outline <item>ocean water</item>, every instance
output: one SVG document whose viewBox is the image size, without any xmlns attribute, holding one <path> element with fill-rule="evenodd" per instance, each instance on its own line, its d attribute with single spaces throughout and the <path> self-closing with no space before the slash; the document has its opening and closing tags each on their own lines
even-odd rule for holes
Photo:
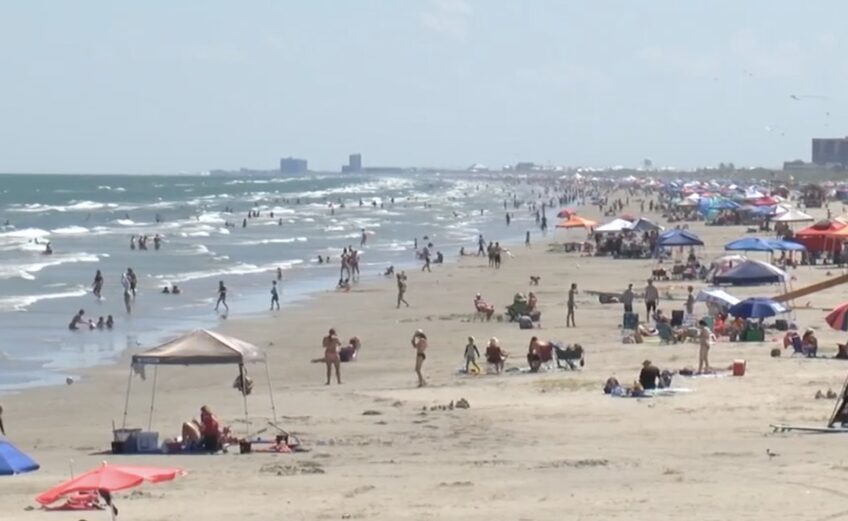
<svg viewBox="0 0 848 521">
<path fill-rule="evenodd" d="M 492 177 L 427 174 L 385 176 L 336 174 L 273 178 L 192 176 L 0 175 L 0 368 L 0 391 L 61 382 L 76 369 L 113 361 L 125 349 L 154 344 L 178 332 L 195 327 L 212 327 L 222 318 L 213 311 L 218 280 L 224 280 L 229 290 L 230 317 L 267 312 L 271 282 L 278 267 L 285 271 L 280 293 L 284 305 L 334 287 L 339 275 L 339 256 L 344 245 L 358 246 L 363 228 L 369 236 L 361 258 L 362 280 L 379 276 L 388 264 L 402 267 L 416 264 L 413 239 L 427 236 L 450 262 L 462 246 L 474 250 L 478 232 L 492 240 L 508 241 L 522 238 L 527 230 L 538 231 L 534 217 L 526 209 L 514 210 L 513 226 L 505 226 L 503 202 L 512 193 L 523 199 L 540 197 L 527 182 Z M 117 324 L 113 331 L 69 331 L 67 325 L 78 309 L 84 309 L 88 318 L 113 315 Z M 124 312 L 120 276 L 130 266 L 139 277 L 139 290 L 132 315 Z M 102 301 L 95 298 L 90 288 L 97 268 L 105 278 Z M 130 236 L 150 235 L 147 251 L 130 250 Z M 160 294 L 163 285 L 180 284 L 182 295 Z M 158 233 L 164 239 L 160 251 L 154 251 L 152 237 Z M 333 255 L 332 264 L 318 264 L 317 255 Z M 250 209 L 262 214 L 241 227 Z M 54 254 L 44 255 L 45 242 L 50 241 Z"/>
</svg>

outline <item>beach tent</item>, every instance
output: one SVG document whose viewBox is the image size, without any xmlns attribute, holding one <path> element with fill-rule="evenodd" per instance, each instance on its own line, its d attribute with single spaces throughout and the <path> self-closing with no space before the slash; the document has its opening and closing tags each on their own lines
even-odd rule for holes
<svg viewBox="0 0 848 521">
<path fill-rule="evenodd" d="M 153 348 L 133 355 L 126 395 L 122 426 L 125 428 L 131 390 L 133 374 L 137 372 L 144 374 L 143 369 L 150 364 L 154 367 L 153 385 L 148 423 L 148 430 L 151 426 L 155 400 L 159 365 L 169 366 L 180 365 L 184 366 L 207 365 L 238 365 L 240 382 L 245 382 L 246 378 L 245 365 L 259 363 L 264 365 L 268 383 L 268 389 L 274 421 L 276 424 L 276 410 L 270 378 L 270 372 L 264 352 L 254 345 L 238 339 L 204 329 L 196 329 Z M 242 385 L 241 391 L 243 398 L 246 425 L 249 431 L 247 393 L 247 385 Z"/>
<path fill-rule="evenodd" d="M 660 231 L 664 228 L 650 220 L 643 218 L 639 218 L 632 222 L 629 229 L 635 232 L 656 231 Z"/>
<path fill-rule="evenodd" d="M 793 208 L 781 213 L 775 217 L 771 219 L 774 222 L 792 223 L 801 222 L 810 222 L 815 221 L 813 217 L 799 210 Z"/>
<path fill-rule="evenodd" d="M 595 232 L 608 233 L 614 233 L 629 230 L 632 223 L 626 219 L 617 218 L 612 221 L 604 224 L 595 228 Z"/>
<path fill-rule="evenodd" d="M 702 246 L 705 244 L 695 234 L 687 230 L 673 229 L 662 233 L 659 235 L 658 246 L 663 247 L 686 246 Z"/>
<path fill-rule="evenodd" d="M 765 284 L 787 283 L 790 278 L 788 274 L 776 267 L 766 263 L 750 259 L 713 278 L 714 284 L 727 284 L 737 286 L 747 286 Z"/>
<path fill-rule="evenodd" d="M 558 228 L 563 228 L 567 229 L 574 228 L 591 228 L 597 225 L 597 222 L 588 219 L 582 218 L 576 215 L 572 215 L 568 218 L 563 220 L 555 226 Z"/>
<path fill-rule="evenodd" d="M 812 252 L 820 252 L 834 250 L 843 240 L 848 239 L 848 230 L 842 230 L 847 227 L 844 223 L 835 220 L 833 221 L 822 221 L 796 232 L 794 238 Z"/>
<path fill-rule="evenodd" d="M 722 308 L 728 308 L 740 302 L 739 299 L 721 289 L 713 287 L 701 289 L 696 296 L 696 302 L 703 302 L 709 305 L 713 305 Z"/>
<path fill-rule="evenodd" d="M 38 464 L 27 455 L 19 450 L 6 439 L 0 439 L 0 475 L 14 475 L 34 471 L 40 468 Z"/>
<path fill-rule="evenodd" d="M 778 314 L 787 313 L 791 310 L 784 305 L 767 298 L 748 298 L 734 305 L 729 308 L 729 313 L 735 317 L 760 319 L 774 316 Z"/>
<path fill-rule="evenodd" d="M 727 243 L 724 247 L 726 251 L 759 251 L 763 252 L 784 251 L 805 251 L 806 249 L 803 245 L 795 242 L 783 240 L 770 239 L 757 237 L 744 237 Z"/>
</svg>

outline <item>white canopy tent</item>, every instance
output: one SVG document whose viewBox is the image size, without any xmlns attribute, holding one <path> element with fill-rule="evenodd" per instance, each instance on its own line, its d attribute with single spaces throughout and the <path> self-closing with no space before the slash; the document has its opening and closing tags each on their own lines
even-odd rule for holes
<svg viewBox="0 0 848 521">
<path fill-rule="evenodd" d="M 811 216 L 795 208 L 792 208 L 771 219 L 774 222 L 794 223 L 799 222 L 813 222 L 815 219 Z"/>
<path fill-rule="evenodd" d="M 274 424 L 277 420 L 276 410 L 270 376 L 270 372 L 265 353 L 255 345 L 241 340 L 204 329 L 196 329 L 155 347 L 132 356 L 131 368 L 127 388 L 123 418 L 123 429 L 126 425 L 133 374 L 151 364 L 154 368 L 153 384 L 148 422 L 148 430 L 151 426 L 155 403 L 158 369 L 159 365 L 238 365 L 244 406 L 245 422 L 249 435 L 248 405 L 247 401 L 248 387 L 245 369 L 246 363 L 262 363 L 265 367 L 269 394 Z"/>
<path fill-rule="evenodd" d="M 621 232 L 629 229 L 632 223 L 626 219 L 617 218 L 612 221 L 604 224 L 595 228 L 595 232 L 606 233 L 612 233 Z"/>
</svg>

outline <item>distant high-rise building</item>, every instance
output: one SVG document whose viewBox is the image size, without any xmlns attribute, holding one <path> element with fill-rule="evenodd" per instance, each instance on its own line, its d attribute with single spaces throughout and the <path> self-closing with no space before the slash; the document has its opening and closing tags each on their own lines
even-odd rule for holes
<svg viewBox="0 0 848 521">
<path fill-rule="evenodd" d="M 342 166 L 342 172 L 347 173 L 353 173 L 362 171 L 362 155 L 358 153 L 354 154 L 349 154 L 349 161 L 348 165 Z"/>
<path fill-rule="evenodd" d="M 812 140 L 812 161 L 814 164 L 821 165 L 835 164 L 848 165 L 848 138 L 820 138 Z"/>
<path fill-rule="evenodd" d="M 280 159 L 280 172 L 283 174 L 300 174 L 308 172 L 308 165 L 307 161 L 308 160 L 290 157 Z"/>
</svg>

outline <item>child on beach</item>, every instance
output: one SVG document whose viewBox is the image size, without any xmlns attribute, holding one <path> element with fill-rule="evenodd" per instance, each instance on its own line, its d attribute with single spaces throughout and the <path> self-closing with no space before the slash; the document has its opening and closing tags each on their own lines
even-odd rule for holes
<svg viewBox="0 0 848 521">
<path fill-rule="evenodd" d="M 471 365 L 476 369 L 478 375 L 481 371 L 477 361 L 477 359 L 481 356 L 476 344 L 474 337 L 470 336 L 468 338 L 468 344 L 466 345 L 464 354 L 465 360 L 465 371 L 467 375 Z"/>
</svg>

